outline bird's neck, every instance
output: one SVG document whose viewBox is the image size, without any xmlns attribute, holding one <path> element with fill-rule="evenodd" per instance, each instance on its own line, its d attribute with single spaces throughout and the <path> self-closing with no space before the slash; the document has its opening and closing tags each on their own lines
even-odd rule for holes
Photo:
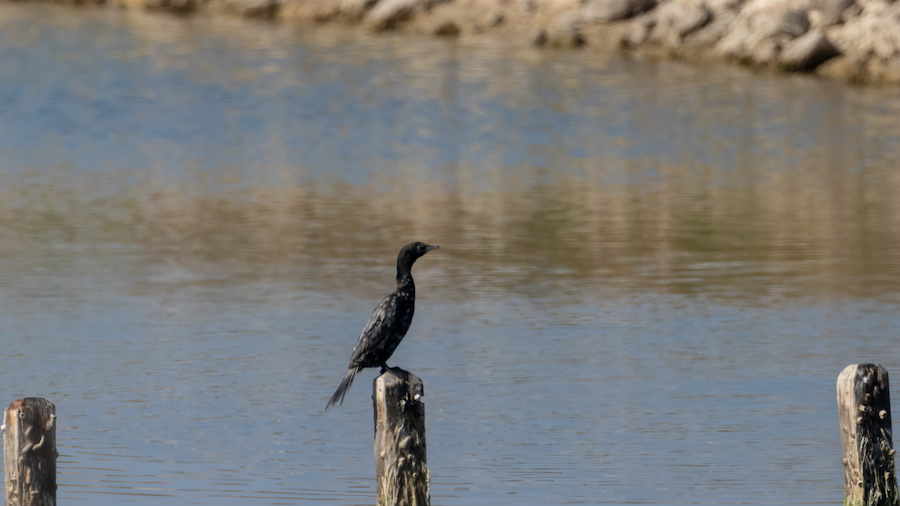
<svg viewBox="0 0 900 506">
<path fill-rule="evenodd" d="M 397 269 L 397 275 L 396 279 L 398 287 L 411 287 L 414 291 L 414 283 L 413 278 L 411 272 L 411 266 L 400 264 Z"/>
</svg>

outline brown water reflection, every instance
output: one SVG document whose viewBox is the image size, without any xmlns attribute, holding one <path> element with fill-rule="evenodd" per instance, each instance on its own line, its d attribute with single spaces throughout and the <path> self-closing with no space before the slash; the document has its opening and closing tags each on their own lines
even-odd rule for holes
<svg viewBox="0 0 900 506">
<path fill-rule="evenodd" d="M 444 266 L 450 279 L 464 279 L 459 297 L 486 284 L 535 295 L 567 285 L 591 292 L 593 287 L 614 285 L 617 291 L 651 291 L 665 293 L 714 293 L 736 297 L 764 294 L 791 296 L 891 296 L 900 280 L 900 222 L 898 174 L 890 170 L 833 171 L 805 159 L 796 166 L 761 174 L 751 168 L 717 171 L 663 162 L 637 164 L 620 161 L 605 162 L 613 166 L 631 165 L 639 175 L 623 185 L 603 183 L 616 177 L 612 168 L 597 167 L 582 175 L 531 174 L 506 176 L 502 188 L 483 191 L 457 183 L 445 183 L 412 178 L 384 178 L 376 184 L 320 183 L 280 187 L 242 186 L 239 190 L 205 189 L 194 183 L 181 188 L 160 188 L 150 184 L 122 185 L 113 196 L 95 197 L 95 180 L 80 184 L 7 186 L 0 193 L 0 240 L 5 255 L 33 258 L 35 252 L 65 243 L 85 244 L 98 251 L 120 246 L 141 248 L 149 261 L 172 261 L 199 269 L 219 269 L 206 264 L 225 263 L 253 278 L 284 265 L 301 263 L 306 269 L 342 279 L 333 287 L 350 287 L 358 273 L 325 268 L 336 265 L 367 265 L 391 255 L 397 244 L 421 236 L 448 245 L 449 264 Z M 475 168 L 459 168 L 452 175 L 461 180 Z"/>
</svg>

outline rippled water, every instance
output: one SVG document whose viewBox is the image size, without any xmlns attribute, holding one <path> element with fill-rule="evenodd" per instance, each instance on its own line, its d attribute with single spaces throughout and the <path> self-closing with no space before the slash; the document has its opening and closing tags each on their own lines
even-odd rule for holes
<svg viewBox="0 0 900 506">
<path fill-rule="evenodd" d="M 348 28 L 275 26 L 231 19 L 181 18 L 126 12 L 3 3 L 0 13 L 0 400 L 44 396 L 58 405 L 59 501 L 98 504 L 372 504 L 375 493 L 369 370 L 361 374 L 342 407 L 323 413 L 371 309 L 392 287 L 396 251 L 407 241 L 424 240 L 442 245 L 415 266 L 420 301 L 412 330 L 392 360 L 425 380 L 433 502 L 440 505 L 571 504 L 838 504 L 843 485 L 834 383 L 844 365 L 874 361 L 900 372 L 897 333 L 900 296 L 900 100 L 893 89 L 852 88 L 798 76 L 753 75 L 741 69 L 641 62 L 589 52 L 537 51 L 486 38 L 451 41 L 365 34 Z"/>
</svg>

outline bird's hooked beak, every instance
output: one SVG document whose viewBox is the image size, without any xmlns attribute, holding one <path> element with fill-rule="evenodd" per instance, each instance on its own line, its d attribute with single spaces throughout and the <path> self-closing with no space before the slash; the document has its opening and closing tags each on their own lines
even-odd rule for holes
<svg viewBox="0 0 900 506">
<path fill-rule="evenodd" d="M 429 245 L 425 248 L 426 252 L 426 253 L 433 250 L 440 249 L 440 246 L 436 245 Z"/>
</svg>

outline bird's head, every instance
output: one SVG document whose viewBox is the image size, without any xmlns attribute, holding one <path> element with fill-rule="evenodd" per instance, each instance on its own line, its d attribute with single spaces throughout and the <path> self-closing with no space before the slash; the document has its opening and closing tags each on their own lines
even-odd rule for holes
<svg viewBox="0 0 900 506">
<path fill-rule="evenodd" d="M 436 245 L 431 245 L 421 242 L 414 242 L 409 244 L 408 244 L 401 249 L 398 258 L 398 264 L 403 263 L 410 265 L 417 259 L 428 252 L 440 248 Z"/>
<path fill-rule="evenodd" d="M 401 249 L 397 259 L 397 279 L 398 283 L 407 278 L 411 279 L 411 267 L 416 260 L 428 252 L 439 248 L 439 246 L 431 245 L 421 242 L 415 242 L 406 245 Z"/>
</svg>

